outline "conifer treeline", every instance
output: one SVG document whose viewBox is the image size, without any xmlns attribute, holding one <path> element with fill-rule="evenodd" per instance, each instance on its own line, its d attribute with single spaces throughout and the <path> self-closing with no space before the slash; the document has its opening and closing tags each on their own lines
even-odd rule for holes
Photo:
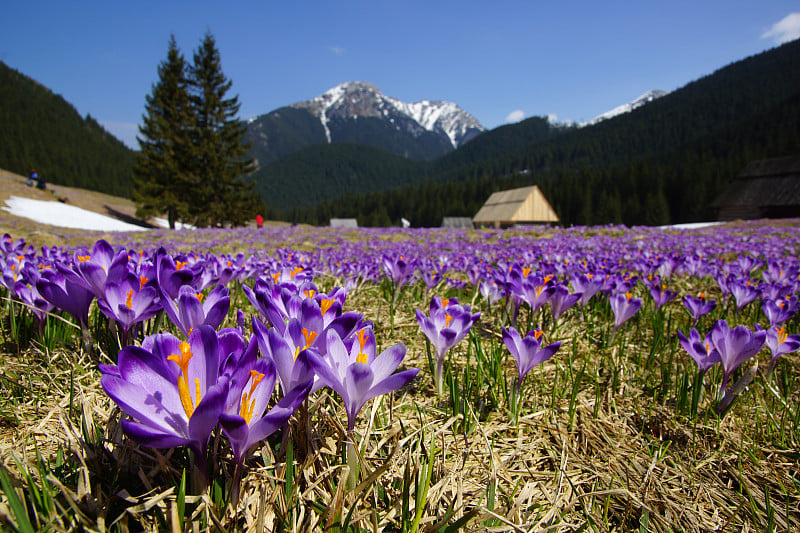
<svg viewBox="0 0 800 533">
<path fill-rule="evenodd" d="M 0 168 L 27 176 L 33 167 L 50 183 L 68 185 L 126 197 L 131 195 L 130 177 L 135 154 L 96 122 L 91 116 L 81 117 L 72 105 L 37 82 L 0 62 L 0 154 Z"/>
<path fill-rule="evenodd" d="M 208 32 L 193 55 L 193 63 L 188 66 L 173 37 L 169 41 L 167 59 L 158 68 L 159 79 L 146 99 L 146 113 L 140 139 L 141 150 L 138 154 L 134 171 L 134 198 L 137 204 L 137 215 L 145 217 L 166 213 L 171 229 L 179 219 L 198 226 L 242 225 L 261 209 L 259 198 L 252 192 L 253 186 L 243 180 L 243 176 L 254 170 L 253 160 L 246 157 L 249 146 L 244 141 L 246 125 L 236 117 L 240 106 L 237 96 L 227 97 L 233 83 L 225 77 L 214 37 Z"/>
<path fill-rule="evenodd" d="M 538 184 L 565 224 L 660 224 L 706 220 L 714 216 L 709 205 L 750 160 L 800 153 L 800 41 L 796 41 L 730 65 L 640 109 L 587 128 L 566 129 L 520 146 L 513 137 L 527 135 L 529 124 L 507 126 L 505 146 L 510 149 L 494 153 L 481 145 L 493 132 L 481 136 L 440 161 L 434 162 L 427 183 L 385 193 L 363 194 L 331 199 L 311 208 L 293 210 L 286 215 L 294 221 L 325 224 L 330 217 L 357 217 L 360 224 L 399 224 L 401 216 L 422 227 L 439 225 L 443 216 L 473 216 L 492 192 L 513 187 Z"/>
</svg>

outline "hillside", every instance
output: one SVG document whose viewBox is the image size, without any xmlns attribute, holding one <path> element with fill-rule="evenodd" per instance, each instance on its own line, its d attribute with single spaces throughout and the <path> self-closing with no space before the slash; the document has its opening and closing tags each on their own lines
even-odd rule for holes
<svg viewBox="0 0 800 533">
<path fill-rule="evenodd" d="M 485 133 L 452 154 L 430 164 L 428 182 L 407 189 L 378 194 L 335 199 L 313 209 L 292 213 L 298 221 L 322 222 L 317 215 L 340 216 L 344 205 L 369 219 L 371 213 L 391 207 L 386 214 L 396 224 L 402 216 L 419 225 L 438 225 L 443 215 L 472 216 L 492 191 L 509 187 L 538 184 L 565 224 L 599 224 L 613 222 L 632 224 L 662 224 L 706 220 L 711 216 L 707 207 L 749 160 L 794 154 L 800 151 L 800 41 L 795 41 L 732 64 L 635 110 L 588 127 L 567 129 L 558 134 L 520 141 L 543 127 L 538 120 L 503 127 L 504 142 L 498 142 L 494 132 Z M 460 156 L 461 150 L 474 152 L 475 156 Z"/>
<path fill-rule="evenodd" d="M 57 202 L 76 207 L 128 223 L 147 226 L 147 222 L 135 218 L 135 204 L 129 199 L 90 190 L 48 183 L 46 190 L 40 190 L 35 187 L 25 186 L 26 177 L 0 168 L 0 235 L 8 233 L 15 239 L 21 238 L 39 245 L 61 245 L 66 238 L 73 242 L 90 243 L 101 237 L 102 233 L 76 229 L 70 229 L 38 223 L 26 218 L 13 215 L 5 210 L 7 200 L 11 197 L 17 197 L 50 202 Z"/>
<path fill-rule="evenodd" d="M 33 167 L 50 183 L 74 186 L 130 198 L 130 179 L 135 153 L 101 127 L 91 116 L 82 118 L 71 104 L 37 82 L 0 62 L 0 162 L 0 167 L 26 176 Z"/>
<path fill-rule="evenodd" d="M 249 178 L 256 183 L 256 191 L 261 194 L 267 205 L 279 206 L 283 209 L 312 206 L 320 202 L 341 196 L 343 191 L 354 193 L 384 191 L 417 183 L 425 179 L 425 165 L 387 152 L 381 149 L 361 144 L 343 143 L 313 145 L 294 152 L 265 167 Z"/>
</svg>

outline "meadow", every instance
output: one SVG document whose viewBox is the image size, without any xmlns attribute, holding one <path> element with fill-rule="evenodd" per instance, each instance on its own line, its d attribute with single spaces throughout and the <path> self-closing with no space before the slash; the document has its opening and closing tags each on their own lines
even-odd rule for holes
<svg viewBox="0 0 800 533">
<path fill-rule="evenodd" d="M 15 531 L 581 531 L 797 531 L 800 527 L 800 411 L 798 314 L 800 223 L 792 220 L 747 222 L 690 230 L 612 226 L 471 231 L 435 229 L 338 229 L 301 226 L 127 233 L 59 232 L 67 246 L 20 225 L 2 239 L 0 411 L 0 525 Z"/>
</svg>

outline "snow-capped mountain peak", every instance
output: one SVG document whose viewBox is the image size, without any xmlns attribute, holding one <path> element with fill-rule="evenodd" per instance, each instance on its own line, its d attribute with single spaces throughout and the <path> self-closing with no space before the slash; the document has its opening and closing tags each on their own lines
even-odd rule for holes
<svg viewBox="0 0 800 533">
<path fill-rule="evenodd" d="M 586 123 L 582 124 L 583 126 L 588 125 L 592 125 L 597 123 L 631 111 L 647 104 L 669 93 L 665 91 L 659 90 L 651 90 L 640 96 L 631 102 L 619 106 L 613 109 L 603 113 L 597 116 Z"/>
<path fill-rule="evenodd" d="M 348 119 L 363 117 L 375 117 L 387 120 L 399 127 L 400 123 L 414 135 L 416 130 L 431 132 L 446 136 L 454 149 L 486 129 L 474 117 L 452 102 L 423 100 L 419 102 L 408 103 L 383 95 L 376 85 L 358 81 L 343 83 L 308 101 L 295 103 L 292 107 L 307 109 L 321 120 L 328 142 L 332 141 L 330 123 L 333 118 Z"/>
</svg>

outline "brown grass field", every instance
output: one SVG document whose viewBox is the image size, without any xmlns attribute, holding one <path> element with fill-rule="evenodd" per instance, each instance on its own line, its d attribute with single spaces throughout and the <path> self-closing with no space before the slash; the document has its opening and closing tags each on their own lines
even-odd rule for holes
<svg viewBox="0 0 800 533">
<path fill-rule="evenodd" d="M 452 369 L 461 382 L 461 400 L 437 399 L 427 365 L 424 340 L 412 312 L 426 308 L 431 295 L 421 288 L 407 290 L 399 301 L 393 330 L 389 328 L 389 308 L 377 287 L 364 286 L 347 299 L 348 310 L 358 310 L 376 324 L 376 335 L 384 348 L 401 341 L 409 348 L 404 366 L 423 369 L 415 382 L 403 391 L 367 403 L 356 426 L 361 471 L 357 487 L 347 487 L 347 464 L 342 458 L 343 410 L 336 396 L 323 391 L 314 398 L 292 424 L 292 436 L 261 447 L 247 464 L 238 505 L 225 501 L 225 495 L 188 486 L 185 498 L 180 490 L 182 466 L 187 460 L 183 451 L 160 451 L 138 446 L 120 433 L 120 412 L 100 389 L 97 363 L 113 361 L 114 353 L 89 354 L 73 342 L 48 347 L 34 339 L 24 343 L 13 337 L 7 302 L 0 314 L 0 458 L 21 501 L 33 501 L 36 490 L 52 495 L 50 505 L 28 504 L 27 515 L 50 531 L 451 531 L 699 531 L 800 531 L 800 399 L 798 354 L 786 356 L 781 368 L 790 389 L 786 397 L 759 376 L 722 420 L 713 415 L 709 390 L 701 401 L 701 412 L 695 419 L 676 413 L 674 384 L 662 391 L 665 374 L 694 365 L 676 342 L 673 330 L 652 356 L 653 333 L 648 319 L 620 331 L 620 339 L 610 346 L 602 343 L 605 325 L 596 318 L 569 313 L 556 331 L 563 349 L 529 375 L 519 424 L 511 423 L 503 396 L 476 360 L 475 351 L 498 345 L 501 316 L 485 308 L 474 343 L 464 341 L 453 350 Z M 23 177 L 0 171 L 0 207 L 10 195 L 65 202 L 104 214 L 134 217 L 134 205 L 128 200 L 49 184 L 46 192 L 25 186 Z M 38 246 L 89 244 L 102 237 L 114 243 L 116 235 L 42 226 L 0 210 L 0 231 Z M 212 444 L 220 493 L 230 490 L 232 463 L 219 436 Z M 0 530 L 22 530 L 6 492 L 0 498 Z M 515 371 L 510 355 L 502 360 L 503 374 L 509 379 Z M 327 289 L 343 281 L 327 277 L 318 283 Z M 249 305 L 241 296 L 236 305 Z"/>
</svg>

